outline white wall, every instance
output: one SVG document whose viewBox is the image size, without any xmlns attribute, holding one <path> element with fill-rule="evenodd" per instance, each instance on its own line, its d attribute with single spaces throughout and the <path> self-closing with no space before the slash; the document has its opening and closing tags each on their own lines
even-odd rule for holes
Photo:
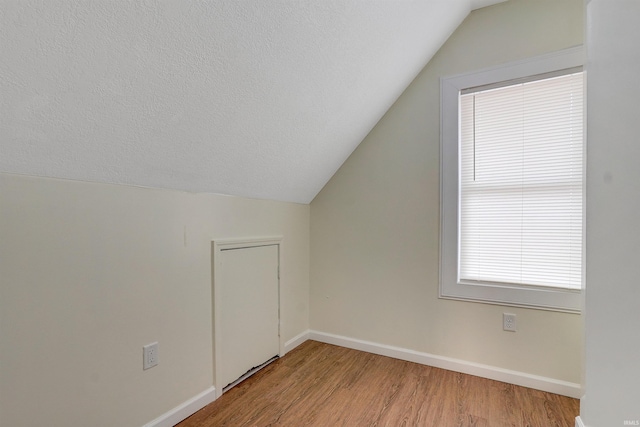
<svg viewBox="0 0 640 427">
<path fill-rule="evenodd" d="M 438 299 L 439 235 L 439 78 L 546 53 L 581 44 L 583 40 L 583 0 L 512 0 L 505 3 L 472 12 L 311 204 L 311 328 L 320 331 L 577 383 L 581 383 L 582 318 L 578 315 Z M 502 332 L 502 315 L 504 311 L 517 313 L 519 332 Z"/>
<path fill-rule="evenodd" d="M 30 426 L 141 426 L 212 386 L 211 239 L 216 238 L 284 235 L 281 288 L 283 293 L 282 315 L 285 341 L 308 329 L 309 255 L 309 206 L 221 196 L 68 181 L 0 174 L 0 426 Z M 159 341 L 160 365 L 147 371 L 142 371 L 142 345 Z"/>
<path fill-rule="evenodd" d="M 640 4 L 637 0 L 591 0 L 587 5 L 587 89 L 588 101 L 587 124 L 588 135 L 587 200 L 587 236 L 586 349 L 586 393 L 581 402 L 581 420 L 589 427 L 623 426 L 625 420 L 640 422 L 640 289 L 638 285 L 640 274 L 640 235 L 638 228 L 640 205 L 640 127 L 637 102 L 640 92 L 637 80 L 640 73 L 640 27 L 638 23 Z"/>
</svg>

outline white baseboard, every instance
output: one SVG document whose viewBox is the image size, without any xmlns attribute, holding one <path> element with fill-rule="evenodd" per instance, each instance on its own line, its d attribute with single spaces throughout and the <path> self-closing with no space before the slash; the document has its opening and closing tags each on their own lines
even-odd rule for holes
<svg viewBox="0 0 640 427">
<path fill-rule="evenodd" d="M 310 330 L 306 330 L 288 341 L 284 344 L 284 346 L 285 354 L 292 350 L 301 344 L 309 339 L 308 337 L 310 332 Z"/>
<path fill-rule="evenodd" d="M 142 427 L 172 427 L 179 422 L 190 416 L 210 403 L 216 400 L 216 391 L 215 387 L 211 387 L 201 393 L 152 421 Z M 301 333 L 284 344 L 285 354 L 298 346 L 308 340 L 309 330 Z"/>
<path fill-rule="evenodd" d="M 447 357 L 434 355 L 417 351 L 311 330 L 307 330 L 284 343 L 285 354 L 292 350 L 309 339 L 335 345 L 426 365 L 477 376 L 544 391 L 576 398 L 580 398 L 582 394 L 579 384 L 529 374 Z M 143 426 L 144 427 L 171 427 L 193 414 L 216 399 L 216 391 L 213 386 Z M 578 416 L 575 420 L 575 427 L 586 427 Z"/>
<path fill-rule="evenodd" d="M 210 403 L 216 400 L 216 391 L 215 387 L 211 387 L 201 393 L 143 426 L 144 427 L 171 427 L 190 416 Z M 292 350 L 307 340 L 310 332 L 308 329 L 286 342 L 284 345 L 285 354 Z"/>
<path fill-rule="evenodd" d="M 215 387 L 211 387 L 206 390 L 150 422 L 144 425 L 143 427 L 171 427 L 190 416 L 216 399 Z"/>
<path fill-rule="evenodd" d="M 311 330 L 308 334 L 308 339 L 399 359 L 458 372 L 490 379 L 539 390 L 575 398 L 581 398 L 582 392 L 580 384 L 573 383 L 554 379 L 472 362 L 420 352 L 412 350 L 365 341 Z"/>
</svg>

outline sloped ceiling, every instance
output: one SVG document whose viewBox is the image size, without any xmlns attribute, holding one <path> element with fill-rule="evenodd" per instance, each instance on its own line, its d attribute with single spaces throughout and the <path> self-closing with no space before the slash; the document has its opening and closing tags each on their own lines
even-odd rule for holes
<svg viewBox="0 0 640 427">
<path fill-rule="evenodd" d="M 501 0 L 276 0 L 150 1 L 0 0 L 0 172 L 216 193 L 303 203 L 309 203 L 426 63 L 472 9 L 496 3 Z"/>
</svg>

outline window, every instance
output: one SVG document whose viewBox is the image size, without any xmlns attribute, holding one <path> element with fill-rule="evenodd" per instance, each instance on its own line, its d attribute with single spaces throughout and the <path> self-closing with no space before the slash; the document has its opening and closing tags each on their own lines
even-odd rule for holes
<svg viewBox="0 0 640 427">
<path fill-rule="evenodd" d="M 578 48 L 475 73 L 442 79 L 442 196 L 441 297 L 461 299 L 574 312 L 579 311 L 582 282 L 583 214 L 583 95 L 582 50 Z"/>
</svg>

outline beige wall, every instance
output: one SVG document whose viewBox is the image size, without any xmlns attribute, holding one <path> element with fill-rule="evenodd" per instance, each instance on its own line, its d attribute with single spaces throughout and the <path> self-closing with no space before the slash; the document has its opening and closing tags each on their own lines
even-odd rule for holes
<svg viewBox="0 0 640 427">
<path fill-rule="evenodd" d="M 581 381 L 582 318 L 578 315 L 438 299 L 439 239 L 439 78 L 546 53 L 581 44 L 583 40 L 583 0 L 512 0 L 505 3 L 473 12 L 452 36 L 311 204 L 311 329 L 499 367 L 576 383 Z M 505 311 L 517 313 L 519 330 L 516 334 L 502 331 L 502 315 Z"/>
<path fill-rule="evenodd" d="M 309 256 L 309 206 L 221 196 L 57 180 L 0 174 L 0 426 L 141 426 L 212 386 L 211 239 L 216 238 L 283 235 L 281 289 L 283 293 L 282 320 L 285 341 L 308 329 Z M 158 340 L 160 365 L 147 371 L 142 370 L 142 345 Z"/>
</svg>

